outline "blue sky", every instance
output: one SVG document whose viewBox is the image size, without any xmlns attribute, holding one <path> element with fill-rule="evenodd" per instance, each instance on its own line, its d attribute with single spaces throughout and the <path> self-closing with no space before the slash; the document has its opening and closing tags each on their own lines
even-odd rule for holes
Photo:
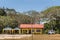
<svg viewBox="0 0 60 40">
<path fill-rule="evenodd" d="M 41 11 L 47 9 L 48 7 L 55 6 L 60 6 L 60 0 L 0 0 L 0 7 L 4 7 L 2 6 L 9 8 L 13 8 L 17 11 L 20 12 L 22 12 L 25 11 L 23 12 L 31 10 Z"/>
</svg>

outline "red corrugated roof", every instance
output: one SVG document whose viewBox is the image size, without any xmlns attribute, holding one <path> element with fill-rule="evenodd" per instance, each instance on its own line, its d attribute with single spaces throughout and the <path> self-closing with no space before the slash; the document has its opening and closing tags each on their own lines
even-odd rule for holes
<svg viewBox="0 0 60 40">
<path fill-rule="evenodd" d="M 20 24 L 20 26 L 18 27 L 23 28 L 44 28 L 44 24 Z"/>
</svg>

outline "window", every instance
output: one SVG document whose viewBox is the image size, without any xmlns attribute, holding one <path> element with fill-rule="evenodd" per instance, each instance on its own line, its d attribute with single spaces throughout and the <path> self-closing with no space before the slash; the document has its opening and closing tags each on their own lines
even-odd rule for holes
<svg viewBox="0 0 60 40">
<path fill-rule="evenodd" d="M 23 33 L 27 33 L 27 30 L 23 30 Z"/>
<path fill-rule="evenodd" d="M 34 30 L 31 31 L 34 32 Z"/>
<path fill-rule="evenodd" d="M 15 33 L 18 34 L 19 32 L 19 30 L 15 30 Z"/>
<path fill-rule="evenodd" d="M 40 29 L 37 29 L 36 32 L 40 32 Z"/>
<path fill-rule="evenodd" d="M 23 30 L 23 32 L 27 32 L 27 30 Z"/>
</svg>

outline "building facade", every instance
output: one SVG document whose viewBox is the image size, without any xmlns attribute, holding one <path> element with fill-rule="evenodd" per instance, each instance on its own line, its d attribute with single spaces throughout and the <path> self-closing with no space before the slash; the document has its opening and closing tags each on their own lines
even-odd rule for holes
<svg viewBox="0 0 60 40">
<path fill-rule="evenodd" d="M 36 34 L 42 34 L 42 29 L 43 31 L 44 25 L 42 24 L 20 24 L 21 34 L 33 34 L 31 33 Z"/>
<path fill-rule="evenodd" d="M 19 26 L 13 29 L 10 27 L 3 28 L 3 29 L 2 33 L 7 34 L 42 34 L 42 29 L 43 31 L 44 25 L 42 24 L 20 24 Z"/>
</svg>

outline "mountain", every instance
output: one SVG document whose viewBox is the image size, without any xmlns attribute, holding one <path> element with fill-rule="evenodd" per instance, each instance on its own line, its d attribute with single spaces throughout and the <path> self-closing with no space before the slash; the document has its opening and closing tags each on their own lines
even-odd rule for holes
<svg viewBox="0 0 60 40">
<path fill-rule="evenodd" d="M 50 7 L 40 13 L 44 14 L 43 15 L 43 17 L 52 18 L 60 17 L 60 6 L 52 6 L 54 7 Z"/>
</svg>

